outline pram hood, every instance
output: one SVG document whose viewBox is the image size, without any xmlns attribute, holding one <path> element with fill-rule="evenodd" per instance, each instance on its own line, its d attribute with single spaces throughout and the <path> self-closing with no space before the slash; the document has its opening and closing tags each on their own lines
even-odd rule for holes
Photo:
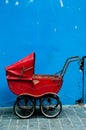
<svg viewBox="0 0 86 130">
<path fill-rule="evenodd" d="M 15 63 L 11 65 L 6 67 L 5 70 L 6 68 L 6 78 L 9 79 L 19 79 L 17 78 L 21 79 L 25 79 L 28 80 L 26 79 L 31 80 L 32 78 L 33 73 L 34 75 L 34 71 L 35 57 L 35 53 L 34 52 L 24 58 Z"/>
</svg>

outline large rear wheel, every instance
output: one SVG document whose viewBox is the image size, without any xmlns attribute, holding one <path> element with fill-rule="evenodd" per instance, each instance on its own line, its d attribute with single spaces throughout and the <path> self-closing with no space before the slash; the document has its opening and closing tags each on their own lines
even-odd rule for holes
<svg viewBox="0 0 86 130">
<path fill-rule="evenodd" d="M 31 96 L 25 95 L 21 95 L 23 96 L 19 96 L 16 101 L 14 105 L 14 111 L 15 113 L 19 118 L 26 119 L 32 116 L 35 110 L 35 100 L 30 97 Z"/>
<path fill-rule="evenodd" d="M 45 116 L 49 118 L 52 118 L 57 116 L 61 113 L 62 109 L 62 105 L 60 101 L 58 96 L 56 95 L 51 94 L 44 96 L 41 100 L 41 106 L 40 104 L 41 111 L 43 114 Z"/>
</svg>

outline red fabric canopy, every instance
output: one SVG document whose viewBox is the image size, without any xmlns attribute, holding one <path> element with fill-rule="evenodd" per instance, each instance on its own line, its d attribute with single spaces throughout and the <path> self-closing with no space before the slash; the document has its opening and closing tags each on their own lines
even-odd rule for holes
<svg viewBox="0 0 86 130">
<path fill-rule="evenodd" d="M 22 59 L 15 63 L 5 68 L 6 70 L 6 78 L 9 79 L 18 79 L 19 78 L 24 79 L 28 80 L 26 79 L 32 79 L 32 75 L 34 74 L 34 70 L 35 58 L 35 53 L 31 53 L 31 54 Z"/>
</svg>

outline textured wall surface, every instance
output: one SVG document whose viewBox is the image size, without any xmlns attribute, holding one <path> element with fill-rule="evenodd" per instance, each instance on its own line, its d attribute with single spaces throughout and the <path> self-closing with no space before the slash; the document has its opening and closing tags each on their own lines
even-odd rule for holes
<svg viewBox="0 0 86 130">
<path fill-rule="evenodd" d="M 35 69 L 35 73 L 40 74 L 53 74 L 62 69 L 66 59 L 71 56 L 77 55 L 81 57 L 86 54 L 86 9 L 85 4 L 86 6 L 86 0 L 0 0 L 0 106 L 11 106 L 14 101 L 16 97 L 9 89 L 8 85 L 7 84 L 5 73 L 5 67 L 11 64 L 24 57 L 32 52 L 35 52 L 36 54 Z M 70 64 L 64 78 L 64 82 L 61 90 L 59 94 L 62 102 L 64 104 L 75 104 L 75 101 L 82 97 L 82 73 L 79 72 L 79 66 L 80 65 L 75 62 Z"/>
</svg>

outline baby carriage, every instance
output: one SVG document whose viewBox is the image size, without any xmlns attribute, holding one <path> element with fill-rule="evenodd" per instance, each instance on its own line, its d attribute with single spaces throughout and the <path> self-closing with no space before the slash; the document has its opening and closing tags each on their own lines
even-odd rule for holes
<svg viewBox="0 0 86 130">
<path fill-rule="evenodd" d="M 13 108 L 16 115 L 21 118 L 25 119 L 31 117 L 33 114 L 36 108 L 36 101 L 39 100 L 40 108 L 40 109 L 44 116 L 48 117 L 49 118 L 55 117 L 59 115 L 61 113 L 62 109 L 62 105 L 60 99 L 57 94 L 61 88 L 62 87 L 63 79 L 64 75 L 69 64 L 69 63 L 81 59 L 77 56 L 71 57 L 67 59 L 61 71 L 53 75 L 52 75 L 34 74 L 35 57 L 35 53 L 31 53 L 31 54 L 22 59 L 15 63 L 7 67 L 6 68 L 6 76 L 8 83 L 8 85 L 11 91 L 18 96 L 16 100 Z"/>
</svg>

